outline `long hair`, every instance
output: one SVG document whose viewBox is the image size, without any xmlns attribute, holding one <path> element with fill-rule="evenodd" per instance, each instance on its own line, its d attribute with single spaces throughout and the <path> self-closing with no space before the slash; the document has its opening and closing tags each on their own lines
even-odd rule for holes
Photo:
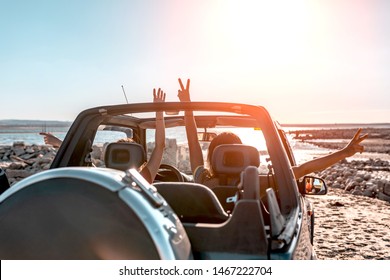
<svg viewBox="0 0 390 280">
<path fill-rule="evenodd" d="M 209 170 L 212 177 L 214 172 L 213 173 L 211 162 L 212 157 L 215 147 L 216 147 L 222 144 L 242 144 L 242 142 L 240 138 L 235 134 L 231 132 L 222 132 L 213 139 L 210 144 L 208 150 L 207 159 Z"/>
</svg>

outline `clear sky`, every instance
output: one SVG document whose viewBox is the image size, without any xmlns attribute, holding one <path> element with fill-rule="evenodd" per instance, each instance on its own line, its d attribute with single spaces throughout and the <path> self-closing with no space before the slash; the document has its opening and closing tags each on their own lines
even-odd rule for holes
<svg viewBox="0 0 390 280">
<path fill-rule="evenodd" d="M 295 0 L 244 1 L 182 0 L 62 0 L 0 0 L 0 119 L 73 120 L 81 110 L 91 107 L 126 102 L 120 85 L 125 88 L 130 103 L 151 101 L 153 87 L 161 87 L 168 93 L 167 101 L 177 101 L 178 77 L 191 79 L 191 95 L 193 101 L 223 101 L 242 102 L 267 106 L 273 117 L 283 123 L 355 123 L 390 122 L 390 1 L 386 0 Z"/>
</svg>

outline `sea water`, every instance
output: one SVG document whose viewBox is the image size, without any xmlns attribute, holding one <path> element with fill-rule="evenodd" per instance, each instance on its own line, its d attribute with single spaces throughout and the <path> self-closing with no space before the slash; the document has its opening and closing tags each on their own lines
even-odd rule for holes
<svg viewBox="0 0 390 280">
<path fill-rule="evenodd" d="M 39 134 L 39 129 L 32 128 L 31 130 L 25 130 L 27 129 L 19 130 L 15 129 L 12 131 L 9 130 L 5 131 L 0 131 L 0 145 L 11 145 L 15 142 L 23 142 L 27 145 L 34 145 L 32 144 L 41 145 L 45 145 L 44 141 L 43 136 Z M 52 132 L 55 135 L 62 140 L 63 140 L 67 132 L 67 129 L 62 128 L 61 130 L 57 129 Z"/>
<path fill-rule="evenodd" d="M 44 137 L 38 133 L 42 132 L 42 127 L 14 128 L 0 129 L 0 145 L 12 145 L 16 142 L 22 142 L 26 145 L 30 145 L 34 144 L 39 145 L 44 145 Z M 328 154 L 334 150 L 321 148 L 310 143 L 294 140 L 292 134 L 287 134 L 288 138 L 296 159 L 299 164 L 308 160 Z M 369 127 L 380 128 L 389 128 L 389 124 L 374 124 L 366 125 L 353 124 L 349 125 L 330 125 L 306 126 L 302 125 L 286 126 L 283 127 L 286 132 L 299 130 L 314 129 L 349 128 Z M 125 136 L 123 132 L 107 131 L 98 131 L 94 144 L 102 144 L 108 142 L 114 142 Z M 185 130 L 184 128 L 166 128 L 166 138 L 172 139 L 176 139 L 177 144 L 186 144 L 187 140 Z M 64 139 L 69 128 L 70 127 L 51 127 L 48 131 L 62 140 Z M 147 134 L 147 142 L 154 142 L 154 133 Z M 258 150 L 265 150 L 265 142 L 263 143 L 256 143 L 259 145 Z M 253 145 L 253 143 L 247 143 L 245 144 Z"/>
<path fill-rule="evenodd" d="M 39 134 L 43 129 L 36 127 L 32 127 L 28 129 L 9 129 L 0 131 L 0 145 L 12 145 L 16 142 L 22 142 L 26 145 L 44 145 L 44 136 Z M 127 137 L 123 132 L 109 131 L 98 131 L 95 140 L 94 144 L 102 144 L 108 142 L 114 142 L 121 138 Z M 186 141 L 186 137 L 184 129 L 180 130 L 166 129 L 166 138 L 176 138 L 178 143 L 182 143 Z M 51 129 L 47 131 L 54 135 L 60 139 L 63 140 L 65 137 L 69 128 L 59 127 L 51 127 Z M 147 142 L 154 142 L 154 133 L 147 134 Z"/>
</svg>

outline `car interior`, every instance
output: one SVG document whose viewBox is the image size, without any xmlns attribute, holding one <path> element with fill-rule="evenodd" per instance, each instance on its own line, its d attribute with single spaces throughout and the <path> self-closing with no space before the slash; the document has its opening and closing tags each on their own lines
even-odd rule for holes
<svg viewBox="0 0 390 280">
<path fill-rule="evenodd" d="M 216 174 L 212 188 L 193 182 L 191 175 L 188 171 L 179 170 L 180 164 L 167 164 L 164 160 L 153 185 L 169 204 L 185 226 L 189 236 L 201 237 L 202 235 L 212 236 L 205 226 L 200 229 L 198 224 L 211 224 L 212 232 L 216 232 L 216 224 L 220 227 L 218 236 L 231 232 L 233 227 L 243 227 L 234 223 L 243 222 L 247 218 L 242 215 L 253 218 L 254 213 L 260 217 L 256 220 L 260 223 L 254 231 L 253 236 L 264 238 L 262 244 L 267 244 L 266 239 L 270 229 L 270 222 L 266 189 L 271 187 L 277 195 L 276 183 L 269 167 L 266 150 L 260 151 L 252 145 L 242 144 L 216 146 L 211 163 L 212 167 Z M 112 119 L 109 126 L 101 126 L 103 131 L 120 131 L 131 129 L 134 141 L 139 143 L 110 143 L 105 146 L 104 157 L 105 166 L 111 168 L 122 170 L 129 168 L 139 168 L 146 160 L 145 155 L 149 154 L 153 147 L 152 143 L 145 143 L 147 130 L 154 130 L 154 119 L 139 120 L 132 116 L 130 121 L 126 122 L 132 127 L 115 126 Z M 199 136 L 206 155 L 208 144 L 220 130 L 212 130 L 217 126 L 217 122 L 223 124 L 223 130 L 234 128 L 238 126 L 245 126 L 247 130 L 260 134 L 261 130 L 257 126 L 255 120 L 246 117 L 222 116 L 199 116 Z M 175 129 L 179 126 L 183 127 L 184 123 L 183 119 L 176 116 L 166 118 L 167 129 Z M 253 207 L 257 210 L 238 210 L 242 201 L 248 202 L 250 200 L 257 201 L 258 205 Z M 179 171 L 184 179 L 178 179 L 178 176 L 171 173 Z M 212 248 L 201 248 L 198 252 L 212 251 Z M 176 148 L 177 150 L 186 149 L 186 144 Z M 205 245 L 202 237 L 198 240 L 206 247 L 212 245 Z M 245 231 L 249 239 L 251 230 Z M 119 120 L 121 116 L 115 116 L 115 121 Z M 241 217 L 235 219 L 236 215 Z M 125 123 L 122 119 L 121 124 Z"/>
</svg>

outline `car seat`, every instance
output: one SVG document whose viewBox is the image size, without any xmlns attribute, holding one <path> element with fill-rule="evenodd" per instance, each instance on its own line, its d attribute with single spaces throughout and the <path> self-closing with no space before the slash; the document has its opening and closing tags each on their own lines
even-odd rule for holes
<svg viewBox="0 0 390 280">
<path fill-rule="evenodd" d="M 231 212 L 234 206 L 234 198 L 238 190 L 238 186 L 242 180 L 243 171 L 249 166 L 258 167 L 260 163 L 260 159 L 259 154 L 256 148 L 252 146 L 241 144 L 223 144 L 216 147 L 212 155 L 211 164 L 213 171 L 216 175 L 215 176 L 212 190 L 217 196 L 220 202 L 226 211 Z"/>
<path fill-rule="evenodd" d="M 172 208 L 183 223 L 221 223 L 227 220 L 229 216 L 222 207 L 215 194 L 207 187 L 201 184 L 185 182 L 161 182 L 153 184 L 157 190 L 164 198 Z"/>
<path fill-rule="evenodd" d="M 143 165 L 146 161 L 146 154 L 143 146 L 137 143 L 118 143 L 114 142 L 116 143 L 111 143 L 106 146 L 104 158 L 106 167 L 124 171 L 130 168 L 134 168 L 137 169 Z"/>
<path fill-rule="evenodd" d="M 184 226 L 191 242 L 194 258 L 199 259 L 267 259 L 268 243 L 267 228 L 264 222 L 260 194 L 260 184 L 258 168 L 252 164 L 256 165 L 257 161 L 254 156 L 252 161 L 248 161 L 246 156 L 255 155 L 254 150 L 250 148 L 242 147 L 241 153 L 232 156 L 237 158 L 236 164 L 238 169 L 243 169 L 240 174 L 240 182 L 238 186 L 229 186 L 221 185 L 213 189 L 214 192 L 219 192 L 218 197 L 225 205 L 225 207 L 234 206 L 227 222 L 216 224 L 206 224 L 208 223 L 197 224 L 185 223 Z M 229 192 L 239 192 L 237 201 L 229 204 L 228 199 Z M 235 173 L 239 170 L 225 170 L 227 174 Z M 221 161 L 227 168 L 229 159 L 224 158 L 228 161 Z M 220 151 L 231 151 L 227 148 Z M 234 150 L 235 154 L 240 148 Z M 224 156 L 229 156 L 228 153 Z"/>
</svg>

